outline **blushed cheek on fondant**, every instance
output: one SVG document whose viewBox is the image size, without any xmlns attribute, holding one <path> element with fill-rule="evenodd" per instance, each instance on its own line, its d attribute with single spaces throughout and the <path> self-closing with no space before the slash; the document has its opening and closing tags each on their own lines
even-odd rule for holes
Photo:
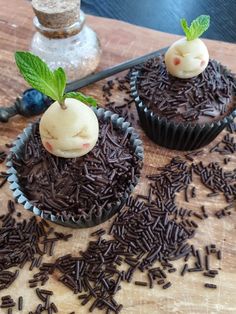
<svg viewBox="0 0 236 314">
<path fill-rule="evenodd" d="M 44 145 L 45 146 L 47 150 L 52 152 L 53 151 L 53 147 L 49 142 L 45 142 Z"/>
<path fill-rule="evenodd" d="M 84 145 L 83 143 L 83 148 L 87 149 L 91 146 L 90 145 L 89 143 L 85 143 Z"/>
<path fill-rule="evenodd" d="M 180 64 L 181 62 L 180 58 L 176 57 L 175 57 L 173 61 L 174 65 L 176 65 L 176 66 Z"/>
</svg>

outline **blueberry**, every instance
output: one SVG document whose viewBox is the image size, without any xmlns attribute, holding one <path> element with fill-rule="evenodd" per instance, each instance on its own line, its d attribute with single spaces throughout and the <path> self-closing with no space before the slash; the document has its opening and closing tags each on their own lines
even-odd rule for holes
<svg viewBox="0 0 236 314">
<path fill-rule="evenodd" d="M 49 106 L 51 102 L 49 98 L 38 91 L 34 89 L 28 89 L 23 93 L 22 98 L 17 104 L 17 108 L 20 114 L 27 117 L 40 114 L 44 112 Z"/>
</svg>

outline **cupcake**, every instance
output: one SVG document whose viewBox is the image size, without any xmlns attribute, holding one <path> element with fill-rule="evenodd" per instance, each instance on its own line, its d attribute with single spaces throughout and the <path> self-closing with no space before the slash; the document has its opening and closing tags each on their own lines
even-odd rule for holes
<svg viewBox="0 0 236 314">
<path fill-rule="evenodd" d="M 168 148 L 180 150 L 194 150 L 210 143 L 233 119 L 236 115 L 235 93 L 236 89 L 235 82 L 235 78 L 228 69 L 215 60 L 209 59 L 208 49 L 203 42 L 198 38 L 209 26 L 209 16 L 199 16 L 188 28 L 187 23 L 183 18 L 181 23 L 186 34 L 186 38 L 181 39 L 176 42 L 167 50 L 166 54 L 147 61 L 140 67 L 139 71 L 133 71 L 131 78 L 131 89 L 136 105 L 141 125 L 149 137 L 158 144 Z"/>
<path fill-rule="evenodd" d="M 49 92 L 41 86 L 36 86 L 28 76 L 23 66 L 28 62 L 32 65 L 36 64 L 38 69 L 44 67 L 53 78 L 53 74 L 40 59 L 29 53 L 19 52 L 16 56 L 16 62 L 22 74 L 31 85 L 56 100 L 44 113 L 40 121 L 28 126 L 16 141 L 8 161 L 10 186 L 17 201 L 23 204 L 25 208 L 42 217 L 65 226 L 81 228 L 93 226 L 101 223 L 108 219 L 118 212 L 137 183 L 139 178 L 142 166 L 143 154 L 142 143 L 130 125 L 117 115 L 103 109 L 91 108 L 87 104 L 95 103 L 94 99 L 85 96 L 79 93 L 71 93 L 64 95 L 64 89 L 58 91 L 54 90 L 55 86 L 65 86 L 64 72 L 61 68 L 54 78 L 54 83 L 48 81 L 46 85 L 52 84 Z M 34 73 L 34 69 L 30 69 L 30 73 Z"/>
</svg>

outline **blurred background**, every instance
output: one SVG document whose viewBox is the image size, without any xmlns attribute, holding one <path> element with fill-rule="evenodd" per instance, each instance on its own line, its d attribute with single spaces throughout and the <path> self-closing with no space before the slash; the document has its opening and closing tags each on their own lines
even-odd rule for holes
<svg viewBox="0 0 236 314">
<path fill-rule="evenodd" d="M 211 26 L 203 36 L 207 38 L 231 42 L 236 42 L 236 0 L 81 0 L 81 6 L 85 13 L 105 17 L 112 18 L 128 22 L 134 24 L 166 32 L 177 34 L 183 34 L 179 22 L 180 18 L 185 17 L 189 22 L 201 14 L 209 14 L 211 17 Z"/>
</svg>

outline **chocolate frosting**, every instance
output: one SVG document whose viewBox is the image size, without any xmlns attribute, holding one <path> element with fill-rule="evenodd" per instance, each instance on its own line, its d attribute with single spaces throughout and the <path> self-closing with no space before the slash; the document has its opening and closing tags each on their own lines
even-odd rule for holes
<svg viewBox="0 0 236 314">
<path fill-rule="evenodd" d="M 169 120 L 180 122 L 185 121 L 193 123 L 201 123 L 210 122 L 214 120 L 221 119 L 232 111 L 236 107 L 235 100 L 235 94 L 236 88 L 234 76 L 215 60 L 210 60 L 208 65 L 204 72 L 194 78 L 186 79 L 180 79 L 173 76 L 167 72 L 163 57 L 158 57 L 145 62 L 140 70 L 140 74 L 137 83 L 138 94 L 145 105 L 159 116 L 165 117 Z"/>
</svg>

